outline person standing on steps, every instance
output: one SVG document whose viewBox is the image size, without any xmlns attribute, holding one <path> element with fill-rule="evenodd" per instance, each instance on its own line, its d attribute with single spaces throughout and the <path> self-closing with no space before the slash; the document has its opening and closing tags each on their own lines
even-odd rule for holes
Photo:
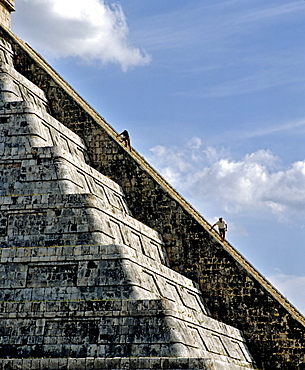
<svg viewBox="0 0 305 370">
<path fill-rule="evenodd" d="M 115 137 L 117 137 L 121 136 L 122 137 L 122 141 L 120 142 L 123 142 L 127 148 L 129 148 L 131 152 L 131 150 L 130 137 L 128 132 L 129 131 L 125 130 L 121 133 L 116 135 L 118 136 Z"/>
<path fill-rule="evenodd" d="M 228 226 L 226 222 L 223 218 L 219 218 L 219 220 L 210 228 L 210 232 L 215 226 L 218 226 L 218 230 L 221 238 L 223 240 L 225 240 L 225 233 L 227 232 Z"/>
</svg>

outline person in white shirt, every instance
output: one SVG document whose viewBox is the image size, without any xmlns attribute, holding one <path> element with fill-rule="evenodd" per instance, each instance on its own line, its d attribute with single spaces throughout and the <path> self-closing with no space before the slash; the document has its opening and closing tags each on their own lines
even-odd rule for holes
<svg viewBox="0 0 305 370">
<path fill-rule="evenodd" d="M 226 221 L 222 218 L 218 218 L 220 219 L 209 229 L 211 230 L 217 225 L 220 236 L 222 239 L 223 241 L 225 238 L 225 234 L 228 228 Z"/>
</svg>

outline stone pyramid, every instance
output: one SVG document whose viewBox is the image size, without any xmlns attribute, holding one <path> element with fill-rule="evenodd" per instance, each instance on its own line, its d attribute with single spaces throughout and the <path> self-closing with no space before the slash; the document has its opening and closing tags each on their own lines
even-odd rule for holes
<svg viewBox="0 0 305 370">
<path fill-rule="evenodd" d="M 114 129 L 96 112 L 31 48 L 10 31 L 10 12 L 14 10 L 14 0 L 0 0 L 0 162 L 1 183 L 0 188 L 0 307 L 0 369 L 235 369 L 305 369 L 305 318 L 227 242 L 220 240 L 217 233 L 208 231 L 210 226 L 135 150 L 129 152 L 117 139 Z"/>
<path fill-rule="evenodd" d="M 210 317 L 197 285 L 189 279 L 170 269 L 162 238 L 158 233 L 132 217 L 125 201 L 121 187 L 88 164 L 87 148 L 80 138 L 48 113 L 48 102 L 43 92 L 14 69 L 11 45 L 0 38 L 0 95 L 0 172 L 1 176 L 0 193 L 1 220 L 0 231 L 0 299 L 1 303 L 0 344 L 1 357 L 11 359 L 2 362 L 13 368 L 20 365 L 29 369 L 56 368 L 121 368 L 123 362 L 127 368 L 163 368 L 167 362 L 178 368 L 227 369 L 253 368 L 253 363 L 240 331 Z"/>
</svg>

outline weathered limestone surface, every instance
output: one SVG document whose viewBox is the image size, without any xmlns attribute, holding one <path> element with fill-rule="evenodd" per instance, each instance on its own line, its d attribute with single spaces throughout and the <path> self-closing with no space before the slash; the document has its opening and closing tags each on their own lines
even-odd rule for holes
<svg viewBox="0 0 305 370">
<path fill-rule="evenodd" d="M 153 369 L 157 370 L 170 369 L 168 370 L 189 369 L 194 370 L 198 369 L 203 370 L 228 370 L 227 365 L 219 362 L 203 358 L 171 358 L 140 357 L 136 358 L 89 358 L 43 359 L 35 359 L 5 360 L 0 362 L 0 370 L 21 370 L 28 369 L 39 370 L 43 369 L 48 370 L 55 370 L 59 369 L 66 370 L 90 369 L 94 370 L 107 369 L 138 369 L 149 370 Z M 241 368 L 235 367 L 235 370 L 242 370 Z"/>
<path fill-rule="evenodd" d="M 88 149 L 88 159 L 91 166 L 114 180 L 121 185 L 129 208 L 135 218 L 159 232 L 162 236 L 170 258 L 170 266 L 176 270 L 199 283 L 205 301 L 214 317 L 241 329 L 246 337 L 250 350 L 261 369 L 304 369 L 305 358 L 304 318 L 228 243 L 222 243 L 217 236 L 208 232 L 209 226 L 204 219 L 171 188 L 136 152 L 128 153 L 115 138 L 115 131 L 62 80 L 43 59 L 7 30 L 2 30 L 2 38 L 13 45 L 15 68 L 45 92 L 52 116 L 79 135 Z"/>
<path fill-rule="evenodd" d="M 208 357 L 224 363 L 230 368 L 235 363 L 240 366 L 250 366 L 251 359 L 239 331 L 207 316 L 205 307 L 199 292 L 190 281 L 165 267 L 161 268 L 149 258 L 135 252 L 131 247 L 115 245 L 107 246 L 99 246 L 19 248 L 2 249 L 2 274 L 7 277 L 0 282 L 1 300 L 1 321 L 0 325 L 1 339 L 0 353 L 4 357 L 71 357 L 128 357 L 132 356 L 195 357 Z"/>
<path fill-rule="evenodd" d="M 135 218 L 159 232 L 166 246 L 172 268 L 197 282 L 213 316 L 221 321 L 242 329 L 252 354 L 261 369 L 303 369 L 305 361 L 305 321 L 303 316 L 288 302 L 228 243 L 222 243 L 216 233 L 210 234 L 207 222 L 183 199 L 134 151 L 130 153 L 125 150 L 115 138 L 116 131 L 85 102 L 75 92 L 43 59 L 8 31 L 2 30 L 2 37 L 12 44 L 15 54 L 14 60 L 16 69 L 42 89 L 46 95 L 52 116 L 79 135 L 89 150 L 88 155 L 91 166 L 112 179 L 122 187 L 128 207 Z"/>
<path fill-rule="evenodd" d="M 120 186 L 101 172 L 90 166 L 91 160 L 85 141 L 49 114 L 48 100 L 40 89 L 15 70 L 10 43 L 0 38 L 0 291 L 0 369 L 107 369 L 136 368 L 231 370 L 254 369 L 255 365 L 240 330 L 212 318 L 204 301 L 198 285 L 188 278 L 171 269 L 162 237 L 158 232 L 133 217 L 127 205 L 124 192 Z"/>
<path fill-rule="evenodd" d="M 14 11 L 15 10 L 14 6 L 15 0 L 0 0 L 0 24 L 4 26 L 5 27 L 10 28 L 11 22 L 11 18 L 10 13 Z"/>
<path fill-rule="evenodd" d="M 114 245 L 121 258 L 109 258 L 113 262 L 127 263 L 126 250 L 143 257 L 139 266 L 145 266 L 150 275 L 152 270 L 144 260 L 155 261 L 161 269 L 170 267 L 196 282 L 200 288 L 195 294 L 197 302 L 204 302 L 201 315 L 206 313 L 206 302 L 213 317 L 242 330 L 246 338 L 248 346 L 260 369 L 283 369 L 292 370 L 305 369 L 305 320 L 229 243 L 221 242 L 216 233 L 210 233 L 208 223 L 135 152 L 127 152 L 115 138 L 115 132 L 43 59 L 8 30 L 1 29 L 2 89 L 1 96 L 5 102 L 1 109 L 1 142 L 2 204 L 3 216 L 1 227 L 3 251 L 37 250 L 39 246 L 44 254 L 57 250 L 70 251 L 92 246 L 103 248 L 103 253 Z M 71 368 L 172 368 L 232 369 L 250 364 L 249 360 L 233 358 L 224 342 L 224 332 L 220 330 L 216 332 L 221 342 L 211 359 L 204 357 L 164 358 L 74 359 L 26 359 L 0 361 L 0 366 L 6 369 Z M 54 275 L 54 286 L 41 286 L 36 293 L 46 297 L 53 292 L 62 292 L 56 284 L 61 280 L 67 280 L 68 285 L 78 281 L 76 270 L 82 266 L 87 266 L 89 281 L 92 271 L 90 259 L 65 272 L 57 264 L 53 275 L 48 267 L 52 263 L 46 260 L 45 271 L 40 267 L 41 281 Z M 163 283 L 155 282 L 149 300 L 160 303 L 165 299 L 162 289 L 166 273 L 161 273 Z M 147 296 L 133 297 L 139 285 L 134 278 L 126 287 L 132 300 L 147 301 Z M 10 277 L 19 275 L 17 264 L 30 264 L 29 260 L 10 260 L 4 253 L 3 262 L 17 269 Z M 63 287 L 63 296 L 84 289 L 76 286 Z M 32 282 L 36 272 L 20 269 Z M 187 282 L 179 282 L 172 277 L 176 292 Z M 121 186 L 110 183 L 100 173 L 107 176 Z M 33 287 L 26 285 L 21 290 L 34 292 Z M 11 175 L 15 180 L 8 184 L 4 179 Z M 240 335 L 237 344 L 243 349 L 243 340 Z M 56 318 L 56 313 L 47 309 L 48 314 Z M 130 228 L 138 236 L 130 238 Z M 8 311 L 4 308 L 4 320 L 8 319 Z M 172 317 L 179 323 L 179 316 L 176 312 Z M 102 225 L 99 219 L 104 217 L 108 220 Z M 147 288 L 141 289 L 140 294 L 147 294 Z M 65 130 L 63 124 L 77 135 Z M 198 328 L 193 320 L 190 326 Z M 214 352 L 203 346 L 209 354 Z M 188 312 L 198 311 L 189 307 Z M 41 193 L 32 193 L 35 188 Z M 107 222 L 112 219 L 112 228 Z M 116 295 L 122 297 L 122 290 Z M 234 341 L 231 331 L 229 337 Z M 5 303 L 11 304 L 12 298 Z M 180 309 L 182 300 L 178 300 Z M 49 222 L 50 217 L 56 221 Z M 26 232 L 22 232 L 23 224 Z M 35 85 L 43 90 L 44 94 Z"/>
</svg>

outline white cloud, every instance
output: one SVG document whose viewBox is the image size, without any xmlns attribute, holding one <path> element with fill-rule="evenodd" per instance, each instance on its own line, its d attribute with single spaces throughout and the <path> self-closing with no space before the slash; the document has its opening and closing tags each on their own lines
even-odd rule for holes
<svg viewBox="0 0 305 370">
<path fill-rule="evenodd" d="M 288 275 L 279 271 L 274 274 L 266 278 L 297 308 L 301 313 L 305 314 L 305 276 Z"/>
<path fill-rule="evenodd" d="M 168 148 L 161 146 L 151 149 L 153 156 L 150 160 L 170 183 L 180 191 L 188 194 L 194 199 L 209 204 L 213 203 L 215 207 L 229 213 L 244 212 L 252 215 L 256 213 L 260 215 L 267 213 L 276 215 L 280 221 L 295 221 L 305 209 L 305 160 L 295 162 L 288 168 L 280 169 L 280 160 L 267 150 L 260 150 L 246 155 L 238 160 L 232 159 L 229 153 L 223 149 L 219 150 L 215 148 L 202 145 L 200 139 L 193 138 L 184 148 L 172 147 Z"/>
<path fill-rule="evenodd" d="M 32 43 L 35 48 L 43 51 L 56 58 L 65 57 L 76 57 L 89 62 L 95 61 L 103 64 L 112 63 L 119 63 L 124 71 L 131 67 L 145 64 L 150 61 L 150 57 L 143 51 L 130 45 L 128 37 L 129 33 L 126 18 L 120 5 L 107 5 L 104 0 L 25 0 L 16 3 L 16 12 L 13 18 L 13 29 L 16 22 L 16 33 L 21 34 L 26 41 Z"/>
<path fill-rule="evenodd" d="M 154 155 L 154 159 L 163 169 L 165 171 L 169 170 L 177 172 L 181 174 L 192 170 L 192 167 L 188 157 L 187 158 L 187 153 L 189 152 L 188 148 L 184 149 L 183 148 L 179 149 L 175 147 L 169 148 L 159 145 L 151 149 L 151 151 Z"/>
</svg>

